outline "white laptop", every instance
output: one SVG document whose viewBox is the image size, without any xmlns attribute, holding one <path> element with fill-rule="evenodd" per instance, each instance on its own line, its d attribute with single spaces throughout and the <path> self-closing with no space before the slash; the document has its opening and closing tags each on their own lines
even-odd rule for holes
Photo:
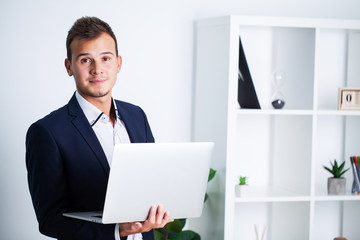
<svg viewBox="0 0 360 240">
<path fill-rule="evenodd" d="M 171 219 L 192 218 L 200 217 L 202 212 L 208 177 L 212 152 L 214 147 L 214 143 L 208 142 L 194 142 L 190 143 L 143 143 L 121 144 L 115 145 L 103 212 L 89 212 L 63 213 L 64 216 L 106 224 L 128 222 L 142 221 L 146 220 L 151 206 L 154 205 L 162 204 L 165 211 L 169 211 Z"/>
</svg>

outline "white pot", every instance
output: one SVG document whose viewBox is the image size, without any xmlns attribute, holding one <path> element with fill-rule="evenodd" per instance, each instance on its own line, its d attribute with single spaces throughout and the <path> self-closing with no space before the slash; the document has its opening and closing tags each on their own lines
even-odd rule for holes
<svg viewBox="0 0 360 240">
<path fill-rule="evenodd" d="M 236 197 L 241 197 L 248 196 L 249 194 L 249 186 L 247 185 L 235 185 L 235 193 Z"/>
</svg>

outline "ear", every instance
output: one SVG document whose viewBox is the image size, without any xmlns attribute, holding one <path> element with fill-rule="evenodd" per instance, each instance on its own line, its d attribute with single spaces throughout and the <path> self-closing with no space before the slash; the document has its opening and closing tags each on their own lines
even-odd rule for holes
<svg viewBox="0 0 360 240">
<path fill-rule="evenodd" d="M 122 57 L 119 55 L 117 58 L 118 65 L 117 68 L 117 73 L 119 73 L 122 65 Z"/>
<path fill-rule="evenodd" d="M 66 57 L 65 61 L 65 65 L 68 75 L 71 76 L 73 75 L 73 73 L 71 69 L 71 63 L 70 62 Z"/>
</svg>

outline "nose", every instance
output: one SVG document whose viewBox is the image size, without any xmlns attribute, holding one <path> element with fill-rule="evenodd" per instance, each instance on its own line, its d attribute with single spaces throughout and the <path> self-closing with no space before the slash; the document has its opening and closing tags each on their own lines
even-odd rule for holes
<svg viewBox="0 0 360 240">
<path fill-rule="evenodd" d="M 100 63 L 97 61 L 93 60 L 91 67 L 90 74 L 95 75 L 101 75 L 103 73 L 102 70 L 101 63 Z"/>
</svg>

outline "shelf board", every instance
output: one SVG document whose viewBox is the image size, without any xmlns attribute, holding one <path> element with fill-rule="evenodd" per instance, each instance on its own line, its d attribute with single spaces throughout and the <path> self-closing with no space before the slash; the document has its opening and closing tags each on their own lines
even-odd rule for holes
<svg viewBox="0 0 360 240">
<path fill-rule="evenodd" d="M 354 195 L 350 194 L 342 195 L 327 195 L 327 193 L 321 193 L 314 196 L 298 193 L 284 189 L 276 187 L 256 186 L 250 186 L 249 189 L 249 195 L 242 197 L 235 197 L 235 203 L 246 203 L 259 202 L 304 202 L 309 201 L 307 202 L 314 201 L 360 201 L 360 195 Z"/>
<path fill-rule="evenodd" d="M 228 16 L 224 16 L 210 19 L 203 19 L 197 22 L 198 27 L 203 27 L 223 25 L 251 26 L 257 27 L 259 26 L 280 27 L 303 28 L 313 28 L 336 29 L 342 28 L 345 29 L 356 29 L 356 30 L 360 28 L 360 24 L 358 20 L 340 19 L 312 18 L 285 17 L 260 16 L 245 15 L 232 15 Z"/>
<path fill-rule="evenodd" d="M 318 110 L 316 111 L 317 115 L 326 115 L 343 116 L 360 116 L 360 111 L 358 110 Z"/>
<path fill-rule="evenodd" d="M 282 109 L 278 110 L 274 109 L 242 109 L 238 108 L 236 112 L 238 116 L 239 115 L 302 115 L 307 116 L 305 115 L 312 116 L 310 115 L 329 116 L 360 116 L 360 111 L 358 110 L 308 110 L 286 109 Z"/>
<path fill-rule="evenodd" d="M 352 195 L 348 194 L 350 195 L 346 195 L 328 196 L 329 195 L 317 196 L 316 196 L 312 198 L 316 201 L 360 201 L 360 196 L 358 195 Z"/>
<path fill-rule="evenodd" d="M 314 111 L 310 110 L 291 110 L 283 109 L 285 110 L 267 109 L 242 109 L 238 108 L 237 110 L 237 114 L 240 115 L 312 115 Z"/>
<path fill-rule="evenodd" d="M 352 195 L 352 194 L 348 192 L 344 195 L 328 195 L 326 191 L 322 191 L 318 192 L 318 190 L 313 198 L 316 201 L 360 201 L 360 195 Z"/>
<path fill-rule="evenodd" d="M 310 196 L 307 196 L 303 194 L 297 193 L 280 188 L 274 187 L 262 187 L 252 186 L 250 187 L 249 188 L 249 195 L 244 197 L 236 197 L 235 200 L 236 203 L 247 202 L 291 202 L 310 201 Z"/>
</svg>

